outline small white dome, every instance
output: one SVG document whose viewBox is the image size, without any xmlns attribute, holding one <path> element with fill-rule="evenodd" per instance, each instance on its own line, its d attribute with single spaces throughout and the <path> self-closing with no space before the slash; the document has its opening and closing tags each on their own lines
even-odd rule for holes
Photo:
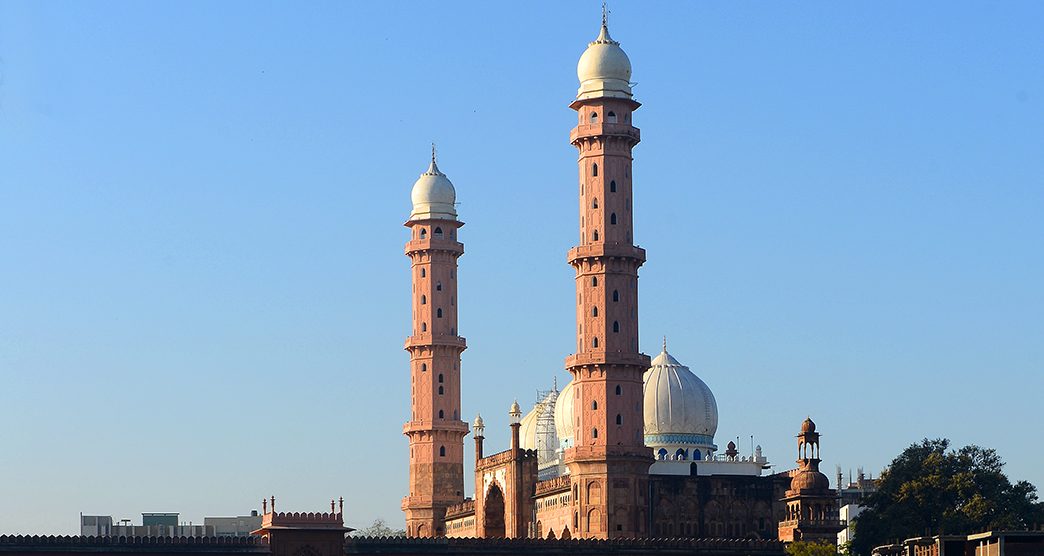
<svg viewBox="0 0 1044 556">
<path fill-rule="evenodd" d="M 631 65 L 628 56 L 610 36 L 606 24 L 603 23 L 598 38 L 590 44 L 578 61 L 577 74 L 580 83 L 577 98 L 582 99 L 605 97 L 631 98 L 632 94 L 630 85 Z"/>
<path fill-rule="evenodd" d="M 413 208 L 409 220 L 440 219 L 455 220 L 457 216 L 455 208 L 455 190 L 451 181 L 438 168 L 433 156 L 428 170 L 420 176 L 414 185 L 411 194 Z"/>
<path fill-rule="evenodd" d="M 651 447 L 696 445 L 714 450 L 713 440 L 718 424 L 718 413 L 715 398 L 706 384 L 667 352 L 665 347 L 662 353 L 652 360 L 650 369 L 643 375 L 644 393 L 645 444 Z"/>
</svg>

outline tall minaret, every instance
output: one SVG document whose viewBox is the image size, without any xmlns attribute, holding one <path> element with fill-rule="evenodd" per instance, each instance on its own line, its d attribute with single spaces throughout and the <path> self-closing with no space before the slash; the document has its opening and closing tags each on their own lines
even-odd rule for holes
<svg viewBox="0 0 1044 556">
<path fill-rule="evenodd" d="M 463 244 L 457 241 L 457 230 L 464 224 L 457 219 L 454 187 L 448 178 L 437 168 L 433 146 L 430 168 L 416 181 L 411 193 L 413 209 L 405 225 L 411 229 L 411 239 L 406 243 L 405 252 L 411 260 L 412 286 L 412 334 L 406 339 L 405 348 L 410 354 L 411 380 L 411 417 L 402 430 L 410 442 L 409 494 L 401 502 L 406 515 L 407 535 L 414 537 L 445 536 L 445 513 L 448 506 L 463 501 L 463 438 L 468 432 L 468 425 L 460 419 L 460 355 L 466 348 L 465 339 L 458 334 L 457 311 L 457 259 L 464 253 Z"/>
<path fill-rule="evenodd" d="M 645 260 L 645 251 L 633 244 L 631 149 L 640 141 L 639 130 L 632 125 L 632 112 L 641 105 L 632 99 L 630 84 L 631 66 L 627 56 L 609 34 L 604 9 L 601 31 L 581 57 L 577 69 L 580 86 L 576 100 L 569 106 L 578 112 L 579 121 L 569 137 L 579 151 L 580 244 L 569 251 L 569 261 L 576 271 L 577 309 L 577 352 L 565 361 L 576 385 L 574 446 L 564 453 L 574 491 L 574 537 L 602 538 L 646 536 L 647 478 L 653 455 L 643 442 L 643 374 L 650 366 L 650 358 L 638 351 L 638 269 Z"/>
</svg>

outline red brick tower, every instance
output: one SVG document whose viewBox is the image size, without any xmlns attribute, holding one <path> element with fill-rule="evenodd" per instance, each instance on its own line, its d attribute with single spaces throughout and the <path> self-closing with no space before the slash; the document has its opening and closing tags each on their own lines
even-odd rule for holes
<svg viewBox="0 0 1044 556">
<path fill-rule="evenodd" d="M 579 122 L 569 137 L 579 151 L 580 244 L 569 251 L 569 261 L 576 271 L 577 307 L 577 352 L 565 360 L 575 384 L 574 413 L 575 417 L 574 446 L 565 451 L 565 460 L 570 472 L 574 499 L 573 537 L 593 538 L 645 536 L 648 467 L 654 460 L 643 440 L 642 375 L 650 366 L 650 358 L 638 351 L 638 269 L 646 259 L 644 250 L 633 245 L 631 150 L 640 140 L 639 130 L 632 125 L 632 112 L 640 106 L 631 96 L 629 60 L 616 41 L 610 38 L 604 15 L 600 34 L 582 55 L 577 72 L 581 83 L 576 100 L 569 106 L 578 112 Z"/>
<path fill-rule="evenodd" d="M 407 535 L 414 537 L 444 536 L 445 532 L 445 512 L 447 507 L 463 501 L 463 438 L 468 432 L 468 425 L 460 419 L 460 355 L 466 348 L 465 339 L 458 335 L 457 310 L 457 260 L 464 252 L 463 244 L 457 241 L 457 230 L 464 224 L 457 220 L 454 189 L 450 180 L 437 167 L 433 148 L 431 166 L 415 183 L 412 192 L 413 211 L 405 225 L 411 229 L 411 239 L 406 243 L 405 252 L 411 260 L 412 286 L 412 332 L 405 342 L 405 348 L 410 354 L 411 380 L 411 416 L 403 430 L 410 443 L 409 493 L 401 503 L 406 516 Z"/>
</svg>

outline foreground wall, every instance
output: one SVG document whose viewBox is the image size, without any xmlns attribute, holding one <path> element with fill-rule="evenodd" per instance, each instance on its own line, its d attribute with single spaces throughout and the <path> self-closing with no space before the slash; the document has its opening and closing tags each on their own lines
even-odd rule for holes
<svg viewBox="0 0 1044 556">
<path fill-rule="evenodd" d="M 784 556 L 783 544 L 777 541 L 709 539 L 625 539 L 601 540 L 484 539 L 439 538 L 435 539 L 374 538 L 350 538 L 346 544 L 346 553 L 362 555 L 391 554 L 402 556 L 439 554 L 510 555 L 552 554 L 557 555 L 598 555 L 613 554 L 637 556 L 672 555 L 729 556 Z"/>
</svg>

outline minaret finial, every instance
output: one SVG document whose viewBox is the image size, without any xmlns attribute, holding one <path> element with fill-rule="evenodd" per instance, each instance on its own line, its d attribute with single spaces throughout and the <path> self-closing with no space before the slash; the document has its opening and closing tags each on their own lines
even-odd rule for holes
<svg viewBox="0 0 1044 556">
<path fill-rule="evenodd" d="M 607 1 L 603 0 L 602 5 L 602 26 L 607 28 L 608 22 L 608 15 L 609 11 L 607 5 Z"/>
<path fill-rule="evenodd" d="M 666 335 L 664 335 L 663 338 L 663 352 L 667 353 L 667 342 Z"/>
<path fill-rule="evenodd" d="M 432 142 L 431 145 L 431 153 L 432 163 L 434 164 L 436 161 L 436 146 L 434 142 Z"/>
</svg>

